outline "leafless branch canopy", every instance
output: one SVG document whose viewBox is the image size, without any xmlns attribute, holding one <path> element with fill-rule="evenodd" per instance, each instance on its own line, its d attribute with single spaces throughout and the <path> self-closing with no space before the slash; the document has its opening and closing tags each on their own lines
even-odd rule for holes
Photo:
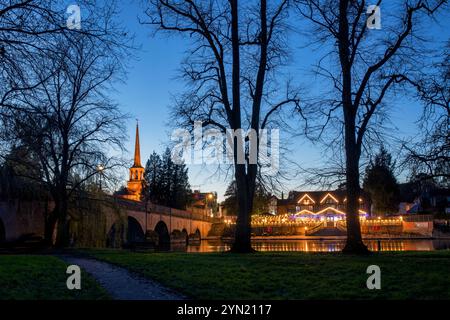
<svg viewBox="0 0 450 320">
<path fill-rule="evenodd" d="M 297 0 L 296 5 L 301 15 L 309 21 L 315 37 L 310 41 L 312 46 L 323 45 L 331 50 L 320 60 L 316 68 L 316 74 L 330 83 L 329 89 L 321 89 L 321 97 L 312 100 L 316 111 L 316 119 L 320 120 L 309 127 L 315 134 L 310 134 L 327 145 L 331 155 L 339 155 L 339 149 L 344 148 L 344 123 L 349 119 L 355 118 L 355 126 L 353 132 L 358 162 L 361 157 L 368 157 L 389 136 L 387 106 L 392 104 L 394 97 L 408 87 L 408 79 L 416 79 L 425 72 L 430 51 L 425 45 L 425 40 L 422 36 L 421 23 L 425 19 L 432 19 L 449 8 L 447 0 L 426 1 L 421 0 L 411 1 L 403 1 L 395 4 L 380 0 L 373 3 L 365 1 Z M 369 5 L 377 5 L 381 7 L 382 15 L 382 30 L 372 30 L 367 27 L 367 20 L 370 15 L 367 11 Z M 334 114 L 342 111 L 343 116 Z"/>
<path fill-rule="evenodd" d="M 279 69 L 286 64 L 289 55 L 287 37 L 289 29 L 288 16 L 291 2 L 287 0 L 275 1 L 251 1 L 239 4 L 239 66 L 233 56 L 232 15 L 230 2 L 210 0 L 203 1 L 150 0 L 146 13 L 147 18 L 141 23 L 152 25 L 157 32 L 163 32 L 169 35 L 175 34 L 191 39 L 193 45 L 188 48 L 180 72 L 181 79 L 188 85 L 185 93 L 175 98 L 171 122 L 172 126 L 192 130 L 195 122 L 202 121 L 204 128 L 215 128 L 224 133 L 229 129 L 270 129 L 280 125 L 279 115 L 288 110 L 288 114 L 301 114 L 300 91 L 288 81 L 284 81 L 279 73 Z M 239 68 L 239 82 L 240 86 L 239 97 L 233 90 L 233 77 L 236 73 L 234 68 Z"/>
</svg>

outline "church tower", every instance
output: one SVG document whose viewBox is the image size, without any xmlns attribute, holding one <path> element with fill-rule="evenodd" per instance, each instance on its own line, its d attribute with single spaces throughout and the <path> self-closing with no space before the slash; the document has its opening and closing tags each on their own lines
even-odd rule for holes
<svg viewBox="0 0 450 320">
<path fill-rule="evenodd" d="M 130 176 L 129 180 L 127 184 L 128 194 L 126 198 L 137 201 L 140 201 L 141 196 L 144 182 L 144 169 L 141 164 L 140 150 L 139 131 L 139 126 L 137 122 L 136 127 L 135 147 L 134 158 L 134 163 L 130 170 Z"/>
</svg>

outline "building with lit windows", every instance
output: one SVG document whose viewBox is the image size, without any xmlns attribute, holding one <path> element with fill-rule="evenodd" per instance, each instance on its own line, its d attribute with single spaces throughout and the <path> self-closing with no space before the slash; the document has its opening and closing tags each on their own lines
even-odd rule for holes
<svg viewBox="0 0 450 320">
<path fill-rule="evenodd" d="M 279 199 L 277 202 L 277 206 L 276 215 L 294 215 L 299 218 L 310 219 L 333 220 L 341 220 L 345 218 L 347 204 L 346 193 L 344 190 L 338 190 L 334 191 L 291 191 L 287 199 Z M 370 206 L 367 195 L 362 194 L 359 200 L 359 212 L 361 216 L 366 217 L 369 215 Z"/>
<path fill-rule="evenodd" d="M 347 202 L 345 189 L 334 191 L 300 191 L 291 191 L 287 199 L 276 199 L 276 210 L 263 214 L 252 216 L 252 235 L 258 236 L 346 236 L 346 220 Z M 359 199 L 359 211 L 361 231 L 365 237 L 385 237 L 410 236 L 431 237 L 433 232 L 433 215 L 399 216 L 384 217 L 378 216 L 371 216 L 369 197 L 363 193 Z M 227 219 L 225 223 L 234 224 L 233 220 Z"/>
<path fill-rule="evenodd" d="M 276 212 L 272 212 L 262 215 L 256 215 L 252 216 L 252 233 L 255 235 L 303 235 L 307 236 L 312 235 L 317 235 L 322 229 L 325 235 L 345 235 L 346 229 L 346 209 L 347 205 L 346 192 L 343 190 L 335 191 L 300 191 L 291 191 L 287 199 L 277 199 Z M 360 220 L 363 226 L 372 219 L 369 216 L 369 202 L 367 196 L 363 195 L 359 198 L 359 210 Z"/>
</svg>

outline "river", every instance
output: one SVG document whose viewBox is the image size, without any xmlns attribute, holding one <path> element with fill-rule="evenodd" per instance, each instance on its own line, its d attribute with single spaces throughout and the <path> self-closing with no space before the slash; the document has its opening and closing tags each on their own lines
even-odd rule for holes
<svg viewBox="0 0 450 320">
<path fill-rule="evenodd" d="M 337 252 L 342 250 L 345 244 L 345 239 L 323 240 L 315 239 L 307 240 L 256 240 L 252 241 L 254 249 L 258 251 L 271 252 L 269 251 L 288 252 L 300 251 L 303 252 Z M 378 246 L 380 243 L 381 251 L 422 251 L 445 250 L 450 250 L 450 239 L 434 240 L 424 240 L 420 239 L 406 240 L 396 239 L 394 240 L 381 240 L 379 244 L 377 240 L 366 240 L 364 241 L 371 251 L 378 251 Z M 230 243 L 219 240 L 202 240 L 200 244 L 173 248 L 173 251 L 184 251 L 192 253 L 200 252 L 204 253 L 211 252 L 222 252 L 230 249 Z"/>
</svg>

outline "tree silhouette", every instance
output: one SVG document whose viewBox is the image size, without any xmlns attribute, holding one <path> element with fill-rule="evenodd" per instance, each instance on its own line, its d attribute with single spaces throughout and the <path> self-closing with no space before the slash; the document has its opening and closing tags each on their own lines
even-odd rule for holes
<svg viewBox="0 0 450 320">
<path fill-rule="evenodd" d="M 375 157 L 373 161 L 367 166 L 363 184 L 363 190 L 369 194 L 372 203 L 374 207 L 372 213 L 379 215 L 398 213 L 399 197 L 400 190 L 397 181 L 393 172 L 393 165 L 391 156 L 383 146 L 379 152 Z"/>
<path fill-rule="evenodd" d="M 265 164 L 259 154 L 261 143 L 259 134 L 261 129 L 269 129 L 272 124 L 270 120 L 286 107 L 299 108 L 298 92 L 288 85 L 284 88 L 280 83 L 278 70 L 287 58 L 285 36 L 288 31 L 287 24 L 289 1 L 252 1 L 245 4 L 236 0 L 181 1 L 163 0 L 151 0 L 146 11 L 150 24 L 157 30 L 172 34 L 179 34 L 189 37 L 192 43 L 182 69 L 182 75 L 188 85 L 188 91 L 176 100 L 173 115 L 175 125 L 192 130 L 195 122 L 201 122 L 204 128 L 213 128 L 228 136 L 227 144 L 233 152 L 232 167 L 238 195 L 238 214 L 233 252 L 252 252 L 251 241 L 251 215 L 257 178 Z M 252 140 L 245 136 L 246 129 L 252 129 L 256 137 Z M 232 137 L 226 129 L 232 130 L 237 134 Z"/>
<path fill-rule="evenodd" d="M 260 183 L 257 183 L 256 189 L 254 195 L 252 215 L 257 214 L 268 213 L 268 207 L 270 195 Z M 225 199 L 223 205 L 229 215 L 232 214 L 236 214 L 238 211 L 238 198 L 237 193 L 236 182 L 232 181 L 227 188 L 225 194 L 224 193 Z"/>
<path fill-rule="evenodd" d="M 424 55 L 425 50 L 421 51 L 419 47 L 423 43 L 415 27 L 425 15 L 433 17 L 448 8 L 448 1 L 402 1 L 401 6 L 394 6 L 382 3 L 392 12 L 396 12 L 395 19 L 384 20 L 382 34 L 376 34 L 368 27 L 366 15 L 369 3 L 363 0 L 354 1 L 344 0 L 295 0 L 300 14 L 309 21 L 313 29 L 313 43 L 319 43 L 325 48 L 329 49 L 321 59 L 317 68 L 318 75 L 329 81 L 331 91 L 318 98 L 318 119 L 326 118 L 324 126 L 319 127 L 319 132 L 323 133 L 323 128 L 333 123 L 338 128 L 338 133 L 329 143 L 345 150 L 343 167 L 347 194 L 347 240 L 343 251 L 347 253 L 367 253 L 368 251 L 362 240 L 358 208 L 358 200 L 360 193 L 360 165 L 361 156 L 365 148 L 370 148 L 371 142 L 379 139 L 381 123 L 374 124 L 376 119 L 382 119 L 382 108 L 389 94 L 395 93 L 394 89 L 407 82 L 408 75 L 421 71 L 419 62 L 427 60 L 417 58 Z M 333 116 L 338 110 L 343 115 Z M 331 58 L 332 62 L 325 65 Z M 369 18 L 375 13 L 371 12 Z"/>
<path fill-rule="evenodd" d="M 54 203 L 54 209 L 46 216 L 45 235 L 46 241 L 51 242 L 54 231 L 57 225 L 56 246 L 65 246 L 68 242 L 68 209 L 70 197 L 86 182 L 99 173 L 106 177 L 108 171 L 122 164 L 121 160 L 109 155 L 110 150 L 123 150 L 123 142 L 125 138 L 123 120 L 126 116 L 119 110 L 117 105 L 105 95 L 105 91 L 111 88 L 111 83 L 122 75 L 122 47 L 111 47 L 112 39 L 117 35 L 108 35 L 111 42 L 82 33 L 77 33 L 70 36 L 65 35 L 58 38 L 58 50 L 44 58 L 36 61 L 35 69 L 39 84 L 32 89 L 16 92 L 14 103 L 18 108 L 6 121 L 12 143 L 25 146 L 40 163 L 40 175 L 34 179 L 42 179 L 42 183 L 47 187 Z M 97 169 L 100 164 L 103 168 L 102 173 Z M 49 77 L 47 70 L 52 70 Z"/>
<path fill-rule="evenodd" d="M 450 40 L 447 44 L 442 56 L 442 60 L 432 68 L 418 80 L 407 78 L 416 90 L 418 98 L 422 101 L 425 106 L 420 122 L 420 129 L 423 134 L 423 140 L 416 143 L 405 142 L 403 145 L 407 152 L 405 163 L 412 171 L 412 176 L 418 176 L 420 173 L 422 178 L 427 179 L 432 178 L 445 187 L 450 187 L 450 133 L 449 129 L 450 125 Z"/>
<path fill-rule="evenodd" d="M 179 209 L 185 209 L 189 201 L 191 192 L 188 176 L 188 170 L 184 163 L 173 163 L 171 155 L 171 151 L 167 148 L 161 158 L 155 151 L 150 157 L 146 164 L 144 176 L 146 181 L 146 186 L 144 189 L 144 198 L 154 203 Z"/>
</svg>

